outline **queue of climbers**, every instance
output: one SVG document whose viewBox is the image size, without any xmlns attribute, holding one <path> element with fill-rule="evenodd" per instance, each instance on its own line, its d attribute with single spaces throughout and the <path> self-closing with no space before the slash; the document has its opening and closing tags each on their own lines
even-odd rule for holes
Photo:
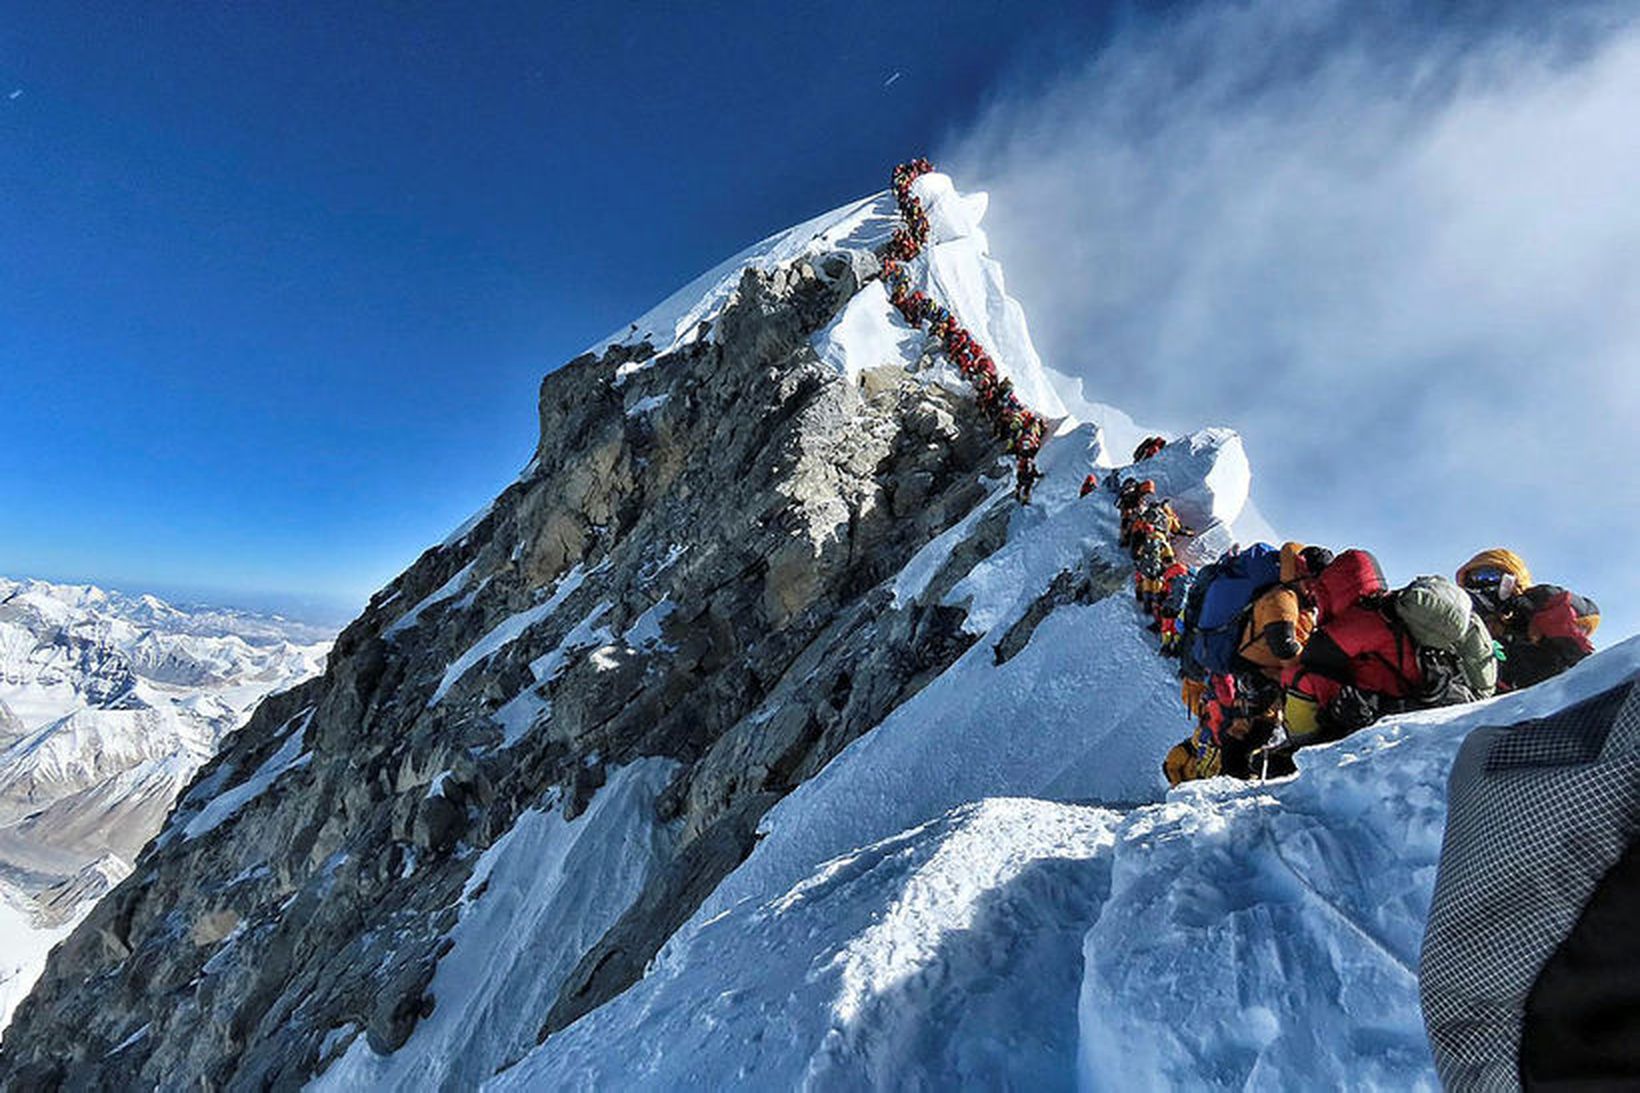
<svg viewBox="0 0 1640 1093">
<path fill-rule="evenodd" d="M 1334 552 L 1316 545 L 1257 543 L 1232 550 L 1195 570 L 1179 559 L 1174 544 L 1193 533 L 1156 492 L 1154 480 L 1111 475 L 1106 481 L 1120 515 L 1120 544 L 1133 558 L 1135 599 L 1160 637 L 1162 654 L 1180 660 L 1181 700 L 1196 724 L 1192 734 L 1169 751 L 1162 765 L 1170 784 L 1223 774 L 1245 779 L 1292 773 L 1292 752 L 1307 745 L 1339 739 L 1389 714 L 1472 701 L 1538 683 L 1591 654 L 1599 610 L 1591 600 L 1556 585 L 1534 584 L 1524 560 L 1502 547 L 1483 551 L 1459 568 L 1454 579 L 1422 575 L 1401 589 L 1390 590 L 1377 560 L 1365 549 Z M 1160 438 L 1148 438 L 1135 454 L 1137 463 L 1161 450 Z M 1094 492 L 1098 482 L 1090 475 L 1082 495 Z"/>
<path fill-rule="evenodd" d="M 879 252 L 883 278 L 891 303 L 912 326 L 925 325 L 944 353 L 974 389 L 976 403 L 1016 461 L 1015 494 L 1020 503 L 1029 504 L 1035 483 L 1042 477 L 1035 459 L 1046 437 L 1047 422 L 1023 403 L 1014 391 L 1011 379 L 999 375 L 994 360 L 946 308 L 911 286 L 906 264 L 920 255 L 929 235 L 929 221 L 920 199 L 911 190 L 916 180 L 934 168 L 926 158 L 917 158 L 894 168 L 892 184 L 902 222 Z"/>
<path fill-rule="evenodd" d="M 1389 590 L 1376 558 L 1362 549 L 1334 553 L 1318 545 L 1254 543 L 1192 570 L 1179 556 L 1175 541 L 1194 535 L 1150 480 L 1112 475 L 1105 482 L 1121 515 L 1120 544 L 1133 558 L 1135 597 L 1159 639 L 1162 654 L 1180 660 L 1181 699 L 1196 724 L 1192 734 L 1169 751 L 1162 768 L 1171 783 L 1223 774 L 1248 778 L 1291 773 L 1296 748 L 1341 738 L 1388 714 L 1475 700 L 1545 680 L 1589 655 L 1599 616 L 1594 602 L 1554 585 L 1536 585 L 1519 555 L 1501 548 L 1482 551 L 1457 571 L 1456 580 L 1424 575 L 1401 589 Z M 920 157 L 895 167 L 891 181 L 902 222 L 878 253 L 889 301 L 910 324 L 925 328 L 975 391 L 975 401 L 1016 461 L 1015 498 L 1027 505 L 1040 474 L 1035 461 L 1047 434 L 1047 421 L 1024 405 L 991 357 L 947 308 L 911 287 L 907 267 L 926 247 L 931 223 L 912 185 L 934 166 Z M 1165 451 L 1167 439 L 1150 435 L 1132 453 L 1135 467 Z M 1089 473 L 1079 491 L 1084 498 L 1099 490 L 1098 477 Z"/>
</svg>

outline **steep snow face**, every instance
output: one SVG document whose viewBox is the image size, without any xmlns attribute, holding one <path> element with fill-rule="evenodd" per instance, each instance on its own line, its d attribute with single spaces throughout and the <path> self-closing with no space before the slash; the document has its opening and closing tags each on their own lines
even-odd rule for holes
<svg viewBox="0 0 1640 1093">
<path fill-rule="evenodd" d="M 762 847 L 663 952 L 648 976 L 629 992 L 548 1041 L 486 1088 L 867 1088 L 912 1082 L 930 1088 L 970 1085 L 1054 1089 L 1438 1088 L 1421 1025 L 1415 969 L 1445 820 L 1445 781 L 1460 741 L 1475 727 L 1539 718 L 1640 673 L 1640 639 L 1631 639 L 1540 688 L 1491 702 L 1394 718 L 1340 743 L 1302 752 L 1300 776 L 1255 786 L 1219 779 L 1170 792 L 1164 801 L 1123 811 L 1062 801 L 982 798 L 864 846 L 851 808 L 801 810 L 811 848 L 778 873 L 758 866 Z M 942 781 L 946 749 L 968 750 L 976 736 L 1035 735 L 1038 724 L 940 723 L 918 769 L 899 782 L 873 733 L 827 770 L 834 798 L 881 811 L 886 779 L 903 787 Z M 987 778 L 995 793 L 1041 785 L 998 769 Z M 1060 707 L 1046 699 L 1041 722 L 1060 721 Z M 780 842 L 783 823 L 772 817 L 770 842 Z M 826 847 L 854 847 L 828 860 Z"/>
<path fill-rule="evenodd" d="M 929 217 L 928 245 L 906 268 L 913 286 L 943 304 L 992 356 L 1000 373 L 1012 379 L 1017 393 L 1027 406 L 1051 420 L 1065 419 L 1070 413 L 1036 352 L 1021 305 L 1008 294 L 1001 266 L 990 257 L 987 237 L 980 226 L 988 201 L 986 194 L 962 195 L 947 176 L 936 172 L 920 176 L 913 188 Z M 856 295 L 831 324 L 814 337 L 814 346 L 821 359 L 851 378 L 872 367 L 918 365 L 925 338 L 891 306 L 881 282 L 874 282 Z M 967 387 L 953 368 L 937 365 L 935 378 L 956 388 Z"/>
<path fill-rule="evenodd" d="M 482 857 L 463 890 L 459 921 L 450 934 L 451 952 L 440 964 L 429 989 L 435 1008 L 406 1044 L 388 1056 L 375 1053 L 362 1035 L 353 1039 L 345 1054 L 309 1087 L 315 1090 L 468 1090 L 535 1046 L 542 1012 L 549 1006 L 581 954 L 596 942 L 638 895 L 665 855 L 675 831 L 651 823 L 654 804 L 677 765 L 653 758 L 616 770 L 583 815 L 567 821 L 556 803 L 527 811 Z"/>
<path fill-rule="evenodd" d="M 821 864 L 774 900 L 741 903 L 698 924 L 685 945 L 671 946 L 634 990 L 562 1032 L 485 1089 L 975 1088 L 1071 1089 L 1077 1043 L 1078 945 L 1108 888 L 1108 856 L 1120 818 L 1115 812 L 1025 799 L 992 799 L 969 804 L 904 833 Z"/>
</svg>

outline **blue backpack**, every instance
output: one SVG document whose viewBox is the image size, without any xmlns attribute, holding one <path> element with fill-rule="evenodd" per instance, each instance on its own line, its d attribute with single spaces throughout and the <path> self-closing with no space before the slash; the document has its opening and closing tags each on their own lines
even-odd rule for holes
<svg viewBox="0 0 1640 1093">
<path fill-rule="evenodd" d="M 1239 553 L 1223 557 L 1215 564 L 1211 581 L 1201 593 L 1201 608 L 1187 641 L 1192 659 L 1208 671 L 1223 674 L 1231 673 L 1238 649 L 1243 614 L 1259 593 L 1280 580 L 1280 549 L 1267 543 L 1256 543 Z"/>
</svg>

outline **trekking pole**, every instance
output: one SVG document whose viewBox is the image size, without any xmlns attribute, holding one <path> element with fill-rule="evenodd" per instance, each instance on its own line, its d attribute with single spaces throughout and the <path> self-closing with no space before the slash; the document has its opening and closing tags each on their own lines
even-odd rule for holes
<svg viewBox="0 0 1640 1093">
<path fill-rule="evenodd" d="M 1269 754 L 1267 749 L 1261 749 L 1261 763 L 1260 782 L 1267 780 Z"/>
</svg>

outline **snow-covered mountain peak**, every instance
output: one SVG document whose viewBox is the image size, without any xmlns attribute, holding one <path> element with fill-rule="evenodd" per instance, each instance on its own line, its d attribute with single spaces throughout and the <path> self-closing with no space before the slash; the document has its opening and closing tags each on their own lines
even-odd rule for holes
<svg viewBox="0 0 1640 1093">
<path fill-rule="evenodd" d="M 819 268 L 836 277 L 840 259 L 861 275 L 876 272 L 876 250 L 886 243 L 899 221 L 894 196 L 886 191 L 839 208 L 766 238 L 697 278 L 625 329 L 588 349 L 597 356 L 615 347 L 649 347 L 644 356 L 623 364 L 616 372 L 617 383 L 705 335 L 731 299 L 747 269 L 769 274 L 802 261 L 832 260 Z M 913 184 L 928 213 L 931 233 L 927 254 L 910 264 L 917 286 L 941 299 L 991 352 L 1026 404 L 1049 419 L 1064 419 L 1069 413 L 1032 344 L 1021 305 L 1007 294 L 1001 267 L 990 257 L 988 240 L 980 226 L 989 201 L 986 194 L 963 195 L 946 175 L 930 171 Z M 852 378 L 864 370 L 916 359 L 922 339 L 892 310 L 879 282 L 871 282 L 815 340 L 820 358 Z"/>
<path fill-rule="evenodd" d="M 807 257 L 833 252 L 871 254 L 888 239 L 898 221 L 894 197 L 885 191 L 840 207 L 775 234 L 739 252 L 689 282 L 629 325 L 588 348 L 587 353 L 600 357 L 615 347 L 635 348 L 647 344 L 653 357 L 664 357 L 703 335 L 702 324 L 710 324 L 727 304 L 747 269 L 768 273 Z M 637 369 L 630 365 L 616 374 L 622 379 Z"/>
<path fill-rule="evenodd" d="M 1149 476 L 1196 529 L 1187 557 L 1214 557 L 1256 521 L 1247 455 L 1230 429 L 1200 429 L 1130 468 L 1136 425 L 1044 367 L 982 231 L 985 202 L 928 173 L 914 183 L 931 225 L 905 276 L 977 337 L 1029 407 L 1056 420 L 1031 504 L 1018 505 L 996 418 L 975 405 L 974 390 L 888 302 L 876 254 L 900 215 L 888 193 L 850 204 L 752 246 L 541 382 L 536 458 L 498 497 L 384 588 L 338 639 L 323 676 L 269 698 L 198 775 L 134 871 L 57 951 L 0 1055 L 0 1082 L 363 1088 L 851 1088 L 891 1086 L 1256 1085 L 1432 1082 L 1405 963 L 1432 880 L 1432 837 L 1445 813 L 1438 781 L 1464 726 L 1566 701 L 1608 674 L 1636 672 L 1634 645 L 1607 652 L 1535 699 L 1400 720 L 1308 756 L 1297 780 L 1167 793 L 1159 759 L 1188 730 L 1174 674 L 1132 608 L 1132 568 L 1109 492 L 1080 493 L 1087 473 Z M 1257 953 L 1253 967 L 1214 965 L 1218 951 Z"/>
</svg>

